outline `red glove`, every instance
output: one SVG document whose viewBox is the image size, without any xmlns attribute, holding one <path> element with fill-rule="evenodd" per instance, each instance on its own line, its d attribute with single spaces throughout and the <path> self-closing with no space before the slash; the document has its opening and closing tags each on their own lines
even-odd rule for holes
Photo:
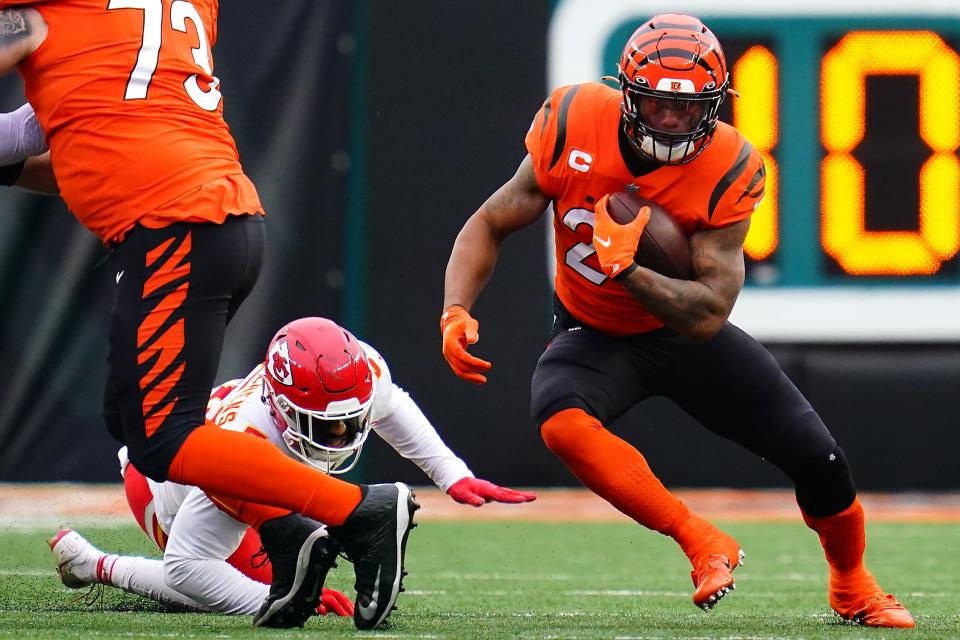
<svg viewBox="0 0 960 640">
<path fill-rule="evenodd" d="M 531 492 L 524 492 L 498 486 L 488 481 L 471 477 L 465 477 L 453 484 L 447 491 L 448 495 L 455 501 L 462 504 L 468 504 L 479 508 L 488 502 L 515 503 L 529 502 L 536 499 L 536 494 Z"/>
<path fill-rule="evenodd" d="M 352 617 L 354 613 L 354 604 L 346 595 L 341 592 L 324 587 L 322 590 L 321 600 L 316 609 L 318 615 L 326 615 L 332 613 L 338 616 Z"/>
<path fill-rule="evenodd" d="M 603 271 L 608 276 L 613 277 L 623 272 L 634 263 L 634 259 L 642 232 L 650 218 L 651 210 L 648 206 L 642 206 L 634 220 L 626 224 L 619 224 L 610 217 L 607 211 L 609 194 L 602 197 L 595 205 L 595 223 L 592 243 Z"/>
<path fill-rule="evenodd" d="M 476 343 L 478 339 L 478 323 L 465 308 L 459 305 L 451 305 L 442 315 L 440 321 L 443 342 L 442 351 L 445 358 L 457 376 L 463 379 L 476 384 L 484 384 L 488 379 L 480 373 L 491 369 L 491 363 L 476 357 L 467 352 L 467 346 Z"/>
</svg>

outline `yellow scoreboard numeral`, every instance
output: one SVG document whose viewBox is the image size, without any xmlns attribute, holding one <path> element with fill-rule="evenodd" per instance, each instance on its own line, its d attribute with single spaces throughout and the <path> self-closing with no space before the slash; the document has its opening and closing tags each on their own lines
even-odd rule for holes
<svg viewBox="0 0 960 640">
<path fill-rule="evenodd" d="M 778 140 L 778 66 L 776 58 L 768 48 L 758 45 L 750 48 L 734 63 L 733 74 L 737 90 L 744 98 L 733 100 L 733 113 L 734 125 L 758 150 L 766 165 L 765 197 L 751 219 L 751 226 L 744 244 L 744 253 L 756 260 L 762 260 L 770 256 L 777 247 L 778 237 L 778 166 L 771 153 Z"/>
<path fill-rule="evenodd" d="M 821 73 L 821 139 L 828 153 L 821 165 L 821 241 L 826 252 L 834 258 L 846 272 L 857 275 L 919 275 L 936 273 L 943 261 L 954 257 L 960 249 L 960 163 L 954 153 L 960 144 L 960 57 L 935 33 L 923 31 L 863 31 L 849 33 L 823 57 Z M 865 170 L 851 154 L 865 134 L 865 79 L 867 75 L 915 75 L 919 77 L 919 134 L 932 151 L 919 173 L 919 231 L 867 231 L 865 223 Z"/>
</svg>

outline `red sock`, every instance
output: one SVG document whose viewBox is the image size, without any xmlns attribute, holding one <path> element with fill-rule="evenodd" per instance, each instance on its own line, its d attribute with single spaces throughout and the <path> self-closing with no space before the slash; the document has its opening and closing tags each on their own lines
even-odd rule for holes
<svg viewBox="0 0 960 640">
<path fill-rule="evenodd" d="M 284 510 L 297 512 L 329 525 L 341 525 L 362 499 L 360 488 L 311 468 L 286 456 L 268 441 L 246 434 L 222 429 L 210 423 L 193 430 L 184 442 L 169 468 L 169 479 L 176 482 L 200 487 L 210 494 L 278 507 Z M 253 520 L 262 520 L 271 513 L 284 515 L 278 511 L 267 512 L 257 507 L 247 507 Z"/>
<path fill-rule="evenodd" d="M 266 584 L 272 584 L 272 566 L 266 554 L 261 554 L 261 541 L 257 532 L 249 528 L 235 552 L 225 561 L 251 579 Z"/>
<path fill-rule="evenodd" d="M 560 457 L 581 482 L 621 511 L 642 525 L 676 539 L 685 552 L 697 543 L 705 527 L 712 529 L 712 525 L 690 513 L 684 503 L 672 495 L 655 476 L 641 453 L 635 448 L 603 427 L 597 419 L 580 409 L 566 409 L 554 414 L 541 425 L 541 435 L 550 450 Z"/>
<path fill-rule="evenodd" d="M 831 577 L 847 580 L 864 578 L 866 574 L 863 558 L 865 547 L 864 513 L 859 499 L 855 498 L 852 504 L 846 509 L 835 515 L 824 517 L 813 517 L 803 512 L 803 518 L 807 526 L 817 533 L 830 567 Z"/>
</svg>

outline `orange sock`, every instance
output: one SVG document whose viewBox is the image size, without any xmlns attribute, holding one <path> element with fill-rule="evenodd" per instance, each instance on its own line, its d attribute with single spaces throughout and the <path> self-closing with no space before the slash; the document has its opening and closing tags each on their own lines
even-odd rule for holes
<svg viewBox="0 0 960 640">
<path fill-rule="evenodd" d="M 210 494 L 268 505 L 299 513 L 329 525 L 341 525 L 361 500 L 360 488 L 311 468 L 286 456 L 268 441 L 246 434 L 222 429 L 210 423 L 193 430 L 184 442 L 169 468 L 169 480 L 200 487 Z M 254 506 L 244 506 L 254 521 L 271 514 Z"/>
<path fill-rule="evenodd" d="M 849 581 L 865 578 L 867 574 L 863 561 L 865 546 L 864 512 L 858 498 L 855 498 L 852 504 L 845 510 L 832 516 L 822 517 L 813 517 L 803 512 L 804 523 L 818 534 L 827 560 L 830 566 L 831 578 Z"/>
<path fill-rule="evenodd" d="M 685 504 L 670 493 L 653 473 L 642 454 L 635 448 L 603 427 L 597 419 L 580 409 L 568 409 L 557 412 L 541 425 L 541 435 L 549 449 L 561 458 L 582 483 L 640 524 L 675 539 L 691 559 L 705 532 L 715 530 L 710 523 L 690 513 Z"/>
</svg>

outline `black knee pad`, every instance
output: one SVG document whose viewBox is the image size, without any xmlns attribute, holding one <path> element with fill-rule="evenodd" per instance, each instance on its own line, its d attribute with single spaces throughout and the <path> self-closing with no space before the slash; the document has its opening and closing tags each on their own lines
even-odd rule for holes
<svg viewBox="0 0 960 640">
<path fill-rule="evenodd" d="M 795 484 L 796 499 L 802 510 L 811 517 L 824 517 L 834 515 L 849 507 L 856 495 L 856 491 L 847 459 L 841 447 L 837 445 L 832 449 L 818 457 L 783 466 L 783 469 Z"/>
<path fill-rule="evenodd" d="M 129 461 L 146 477 L 157 482 L 163 482 L 168 479 L 169 469 L 165 462 L 158 462 L 155 457 L 139 455 L 135 455 L 133 451 L 128 448 Z"/>
</svg>

